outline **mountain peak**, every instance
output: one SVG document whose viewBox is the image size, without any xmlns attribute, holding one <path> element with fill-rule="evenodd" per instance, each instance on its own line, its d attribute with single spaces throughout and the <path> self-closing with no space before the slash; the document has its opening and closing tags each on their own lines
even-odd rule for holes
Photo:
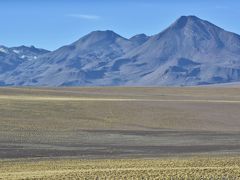
<svg viewBox="0 0 240 180">
<path fill-rule="evenodd" d="M 175 21 L 171 26 L 173 28 L 177 29 L 181 29 L 187 25 L 190 25 L 197 24 L 204 21 L 204 20 L 201 19 L 196 16 L 191 15 L 189 16 L 182 16 Z"/>
<path fill-rule="evenodd" d="M 139 45 L 144 43 L 145 42 L 149 39 L 149 36 L 145 35 L 147 34 L 141 33 L 143 34 L 138 34 L 130 38 L 129 40 Z"/>
<path fill-rule="evenodd" d="M 115 34 L 115 32 L 111 30 L 98 30 L 90 32 L 90 34 Z"/>
<path fill-rule="evenodd" d="M 182 19 L 193 20 L 201 20 L 201 19 L 194 15 L 189 15 L 187 16 L 182 16 L 178 18 L 178 20 Z"/>
<path fill-rule="evenodd" d="M 138 34 L 131 37 L 130 39 L 141 38 L 147 38 L 148 36 L 146 34 L 142 33 L 143 34 Z"/>
<path fill-rule="evenodd" d="M 84 42 L 90 44 L 94 44 L 98 42 L 103 42 L 101 41 L 110 42 L 117 40 L 115 39 L 121 38 L 126 39 L 122 37 L 113 31 L 109 30 L 105 30 L 103 31 L 97 30 L 99 31 L 95 31 L 91 32 L 83 37 L 81 38 L 77 41 L 73 43 L 75 45 L 80 43 L 80 44 Z"/>
<path fill-rule="evenodd" d="M 88 34 L 87 36 L 101 36 L 116 37 L 122 37 L 113 31 L 109 30 L 96 30 L 98 31 L 94 31 Z"/>
</svg>

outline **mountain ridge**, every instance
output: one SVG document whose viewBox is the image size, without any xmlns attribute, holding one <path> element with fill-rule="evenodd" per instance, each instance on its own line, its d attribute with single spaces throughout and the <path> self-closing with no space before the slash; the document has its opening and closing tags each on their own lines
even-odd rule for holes
<svg viewBox="0 0 240 180">
<path fill-rule="evenodd" d="M 37 59 L 17 64 L 15 68 L 11 69 L 5 73 L 0 73 L 0 84 L 16 86 L 120 86 L 181 86 L 198 85 L 233 82 L 240 81 L 240 36 L 236 34 L 225 30 L 207 21 L 191 15 L 192 16 L 181 16 L 167 28 L 158 34 L 150 36 L 143 34 L 136 35 L 130 38 L 125 38 L 110 30 L 102 31 L 94 31 L 86 35 L 74 42 L 51 52 L 46 52 L 39 55 Z"/>
</svg>

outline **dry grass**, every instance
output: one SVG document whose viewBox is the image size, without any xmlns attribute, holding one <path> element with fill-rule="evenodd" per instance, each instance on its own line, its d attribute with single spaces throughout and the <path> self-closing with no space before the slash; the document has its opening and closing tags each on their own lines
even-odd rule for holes
<svg viewBox="0 0 240 180">
<path fill-rule="evenodd" d="M 139 159 L 133 160 L 54 160 L 36 161 L 32 160 L 24 161 L 17 160 L 13 161 L 0 161 L 0 178 L 5 180 L 10 179 L 14 180 L 19 179 L 46 179 L 50 180 L 77 179 L 172 179 L 225 179 L 240 179 L 240 159 L 235 157 L 218 157 L 212 158 L 196 157 L 194 158 L 165 159 L 159 160 L 156 159 L 152 160 L 143 160 Z"/>
<path fill-rule="evenodd" d="M 28 132 L 32 130 L 39 133 L 47 131 L 53 132 L 58 131 L 66 132 L 84 129 L 109 129 L 142 130 L 163 129 L 186 130 L 229 131 L 238 131 L 240 124 L 239 118 L 240 116 L 240 94 L 238 88 L 155 88 L 73 88 L 51 89 L 15 88 L 0 88 L 0 123 L 1 131 L 12 132 Z"/>
</svg>

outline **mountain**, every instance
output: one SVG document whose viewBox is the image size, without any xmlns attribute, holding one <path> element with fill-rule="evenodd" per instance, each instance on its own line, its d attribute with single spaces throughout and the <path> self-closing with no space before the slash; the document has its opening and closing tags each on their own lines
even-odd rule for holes
<svg viewBox="0 0 240 180">
<path fill-rule="evenodd" d="M 18 66 L 19 67 L 22 64 L 27 64 L 38 59 L 40 56 L 49 52 L 48 50 L 36 48 L 33 46 L 29 47 L 25 46 L 14 47 L 10 48 L 4 46 L 0 46 L 0 85 L 9 85 L 9 83 L 4 79 L 9 73 L 14 74 L 14 72 Z M 17 74 L 13 75 L 16 76 L 17 76 Z"/>
<path fill-rule="evenodd" d="M 47 50 L 35 48 L 34 46 L 29 47 L 23 46 L 16 47 L 10 48 L 4 46 L 0 46 L 0 74 L 2 74 L 13 70 L 21 64 L 32 60 L 36 60 L 39 56 L 48 52 Z"/>
<path fill-rule="evenodd" d="M 139 47 L 128 53 L 122 58 L 129 59 L 129 63 L 121 67 L 122 69 L 126 69 L 135 75 L 138 74 L 135 79 L 127 79 L 127 85 L 148 85 L 152 86 L 163 85 L 193 85 L 217 83 L 221 83 L 234 81 L 238 81 L 240 77 L 240 36 L 226 31 L 206 21 L 200 19 L 194 16 L 182 16 L 168 28 L 162 32 L 149 38 L 148 41 Z M 145 64 L 142 69 L 137 68 L 134 64 Z M 126 78 L 131 76 L 131 74 L 127 74 Z M 131 69 L 129 66 L 131 63 Z"/>
<path fill-rule="evenodd" d="M 51 51 L 49 51 L 44 49 L 37 48 L 33 46 L 28 47 L 26 46 L 20 46 L 18 47 L 13 47 L 8 49 L 12 52 L 13 52 L 18 55 L 21 59 L 30 60 L 34 60 L 38 58 L 39 56 L 47 53 Z"/>
<path fill-rule="evenodd" d="M 141 45 L 146 42 L 149 38 L 150 37 L 144 34 L 139 34 L 137 35 L 136 35 L 130 38 L 129 40 L 136 44 L 137 45 Z"/>
<path fill-rule="evenodd" d="M 90 84 L 92 80 L 98 80 L 103 78 L 108 69 L 107 69 L 106 65 L 116 59 L 124 55 L 128 51 L 135 47 L 135 43 L 129 40 L 124 38 L 117 34 L 112 31 L 106 30 L 108 31 L 95 31 L 81 38 L 77 41 L 69 45 L 60 48 L 43 56 L 36 61 L 28 63 L 23 63 L 11 73 L 8 74 L 1 78 L 7 79 L 8 84 L 15 85 L 22 85 L 26 86 L 30 85 L 53 86 L 70 86 Z"/>
<path fill-rule="evenodd" d="M 0 82 L 5 85 L 26 86 L 108 86 L 116 85 L 131 86 L 177 86 L 198 85 L 233 82 L 240 81 L 240 36 L 222 29 L 207 21 L 201 19 L 195 16 L 182 16 L 167 28 L 158 34 L 151 36 L 140 34 L 127 39 L 111 31 L 95 31 L 81 38 L 77 41 L 69 45 L 60 48 L 52 52 L 45 52 L 35 58 L 33 54 L 29 53 L 28 60 L 23 60 L 16 52 L 10 56 L 3 57 L 1 61 L 5 61 L 10 64 L 8 70 L 0 75 Z M 1 57 L 1 51 L 4 55 L 5 50 L 3 46 L 0 50 L 0 59 Z M 5 69 L 5 65 L 0 64 L 1 69 Z M 13 51 L 19 50 L 9 48 Z"/>
<path fill-rule="evenodd" d="M 4 46 L 0 46 L 0 74 L 1 74 L 14 69 L 21 63 L 24 61 L 24 60 L 19 57 L 16 53 L 12 53 L 8 48 Z"/>
</svg>

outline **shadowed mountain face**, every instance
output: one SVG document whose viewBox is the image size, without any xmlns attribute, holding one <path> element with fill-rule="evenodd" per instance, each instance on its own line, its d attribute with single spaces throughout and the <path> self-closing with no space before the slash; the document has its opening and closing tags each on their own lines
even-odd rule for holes
<svg viewBox="0 0 240 180">
<path fill-rule="evenodd" d="M 0 57 L 1 61 L 0 66 L 0 82 L 5 85 L 44 86 L 94 86 L 98 85 L 107 86 L 115 85 L 142 86 L 159 86 L 166 85 L 173 86 L 210 84 L 240 81 L 240 36 L 236 34 L 228 32 L 208 22 L 200 19 L 194 16 L 182 16 L 161 33 L 149 37 L 144 34 L 140 34 L 128 39 L 122 37 L 112 31 L 95 31 L 83 37 L 77 41 L 69 45 L 60 48 L 55 51 L 48 53 L 41 53 L 39 57 L 33 54 L 38 52 L 32 51 L 29 56 L 25 55 L 28 59 L 19 57 L 16 53 L 10 56 L 4 55 L 4 49 L 0 50 Z M 7 61 L 7 65 L 3 64 Z"/>
</svg>

